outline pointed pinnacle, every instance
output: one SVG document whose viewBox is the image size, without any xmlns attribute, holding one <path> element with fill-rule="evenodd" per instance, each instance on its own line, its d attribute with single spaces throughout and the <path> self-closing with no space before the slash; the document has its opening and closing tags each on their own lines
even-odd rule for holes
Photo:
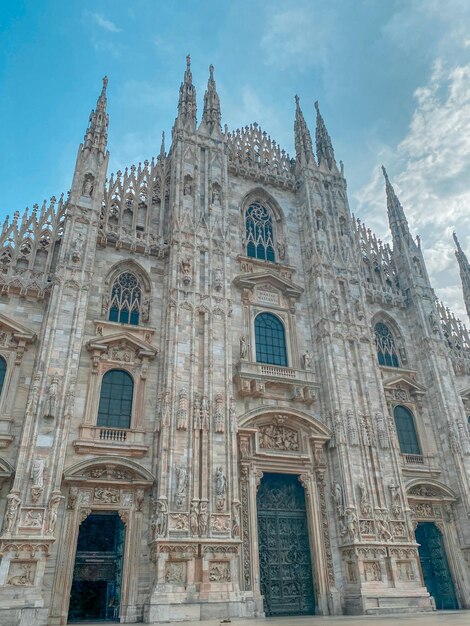
<svg viewBox="0 0 470 626">
<path fill-rule="evenodd" d="M 209 80 L 212 81 L 214 80 L 213 72 L 214 74 L 214 66 L 211 64 L 209 67 L 209 75 L 210 73 Z"/>
<path fill-rule="evenodd" d="M 453 238 L 456 245 L 459 251 L 460 249 L 461 251 L 461 247 L 456 234 L 454 230 L 453 234 Z"/>
<path fill-rule="evenodd" d="M 160 156 L 164 156 L 165 154 L 165 133 L 166 132 L 162 131 L 162 139 L 161 143 Z"/>
</svg>

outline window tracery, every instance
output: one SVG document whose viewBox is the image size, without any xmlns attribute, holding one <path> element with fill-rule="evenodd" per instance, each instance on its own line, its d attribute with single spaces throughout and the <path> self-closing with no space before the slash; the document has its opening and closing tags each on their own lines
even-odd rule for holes
<svg viewBox="0 0 470 626">
<path fill-rule="evenodd" d="M 275 262 L 274 236 L 273 221 L 272 216 L 269 210 L 259 202 L 252 202 L 246 211 L 245 225 L 246 227 L 246 253 L 248 257 L 261 259 L 266 261 Z"/>
<path fill-rule="evenodd" d="M 400 367 L 397 349 L 394 337 L 388 326 L 382 322 L 377 322 L 374 329 L 375 335 L 375 341 L 377 349 L 377 356 L 379 365 L 382 365 L 390 367 Z"/>
<path fill-rule="evenodd" d="M 109 321 L 138 325 L 142 312 L 142 298 L 140 282 L 134 274 L 130 272 L 122 272 L 116 279 L 112 287 L 109 311 Z"/>
</svg>

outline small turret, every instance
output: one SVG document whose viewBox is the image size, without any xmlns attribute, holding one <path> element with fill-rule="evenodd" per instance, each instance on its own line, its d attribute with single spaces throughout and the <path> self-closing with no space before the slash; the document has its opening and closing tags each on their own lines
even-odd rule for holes
<svg viewBox="0 0 470 626">
<path fill-rule="evenodd" d="M 190 67 L 190 55 L 187 55 L 186 60 L 186 68 L 183 81 L 181 84 L 179 92 L 178 113 L 175 123 L 175 128 L 186 128 L 193 131 L 196 129 L 197 117 L 196 91 L 192 81 L 192 75 Z"/>
<path fill-rule="evenodd" d="M 214 69 L 213 65 L 210 65 L 209 70 L 209 76 L 207 89 L 204 96 L 204 106 L 201 127 L 206 129 L 211 135 L 214 130 L 221 132 L 221 115 L 220 100 L 216 89 L 216 85 L 213 74 Z"/>
<path fill-rule="evenodd" d="M 297 162 L 302 166 L 306 166 L 311 163 L 316 165 L 313 152 L 312 141 L 310 133 L 302 112 L 299 101 L 299 96 L 295 96 L 296 109 L 294 126 L 295 140 L 296 156 Z"/>
<path fill-rule="evenodd" d="M 337 167 L 334 154 L 334 151 L 331 140 L 319 108 L 318 100 L 314 104 L 317 113 L 316 128 L 316 152 L 319 166 L 326 166 L 329 170 L 333 170 L 337 171 Z"/>
<path fill-rule="evenodd" d="M 89 120 L 89 124 L 85 134 L 83 147 L 84 151 L 95 151 L 99 153 L 103 156 L 106 154 L 107 140 L 107 135 L 109 119 L 106 109 L 107 103 L 106 92 L 108 81 L 106 75 L 103 79 L 103 84 L 100 96 L 98 97 L 96 110 L 92 110 Z"/>
<path fill-rule="evenodd" d="M 455 254 L 458 261 L 463 291 L 463 295 L 466 308 L 468 317 L 470 317 L 470 265 L 466 256 L 461 247 L 456 234 L 454 231 L 453 236 L 456 246 Z"/>
</svg>

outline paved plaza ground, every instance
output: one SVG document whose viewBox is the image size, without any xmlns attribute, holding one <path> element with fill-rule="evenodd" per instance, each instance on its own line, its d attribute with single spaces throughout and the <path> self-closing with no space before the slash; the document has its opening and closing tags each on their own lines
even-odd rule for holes
<svg viewBox="0 0 470 626">
<path fill-rule="evenodd" d="M 272 618 L 251 620 L 239 619 L 231 619 L 230 626 L 351 626 L 396 626 L 402 626 L 406 625 L 413 626 L 470 626 L 470 611 L 438 611 L 433 613 L 409 614 L 400 614 L 381 616 L 358 616 L 324 617 L 311 616 L 307 617 Z M 171 626 L 187 626 L 191 624 L 195 626 L 225 626 L 226 622 L 219 620 L 208 620 L 197 622 L 171 622 Z M 97 622 L 87 624 L 81 622 L 79 626 L 96 626 Z"/>
</svg>

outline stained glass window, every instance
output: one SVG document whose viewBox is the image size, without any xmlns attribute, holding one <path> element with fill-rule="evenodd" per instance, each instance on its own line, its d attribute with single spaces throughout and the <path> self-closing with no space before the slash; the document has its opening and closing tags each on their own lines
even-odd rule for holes
<svg viewBox="0 0 470 626">
<path fill-rule="evenodd" d="M 287 352 L 284 325 L 278 317 L 270 313 L 260 313 L 255 320 L 255 330 L 256 358 L 257 362 L 283 366 L 287 366 Z"/>
<path fill-rule="evenodd" d="M 395 424 L 401 453 L 410 454 L 421 455 L 421 451 L 415 427 L 414 418 L 410 410 L 403 406 L 398 405 L 394 409 L 394 414 Z"/>
<path fill-rule="evenodd" d="M 141 304 L 141 289 L 140 284 L 135 275 L 129 272 L 124 272 L 118 276 L 112 288 L 109 312 L 109 320 L 129 324 L 138 325 L 139 321 Z"/>
<path fill-rule="evenodd" d="M 116 428 L 129 428 L 131 421 L 133 390 L 134 383 L 131 376 L 126 372 L 122 370 L 110 370 L 103 376 L 100 395 L 97 423 L 98 426 L 102 426 Z"/>
<path fill-rule="evenodd" d="M 377 355 L 379 364 L 391 367 L 400 367 L 397 351 L 394 338 L 390 330 L 387 325 L 379 321 L 375 326 L 375 339 L 377 350 Z"/>
<path fill-rule="evenodd" d="M 273 227 L 272 217 L 268 209 L 258 202 L 254 202 L 248 208 L 246 212 L 246 252 L 248 257 L 256 258 L 268 261 L 275 262 Z"/>
</svg>

